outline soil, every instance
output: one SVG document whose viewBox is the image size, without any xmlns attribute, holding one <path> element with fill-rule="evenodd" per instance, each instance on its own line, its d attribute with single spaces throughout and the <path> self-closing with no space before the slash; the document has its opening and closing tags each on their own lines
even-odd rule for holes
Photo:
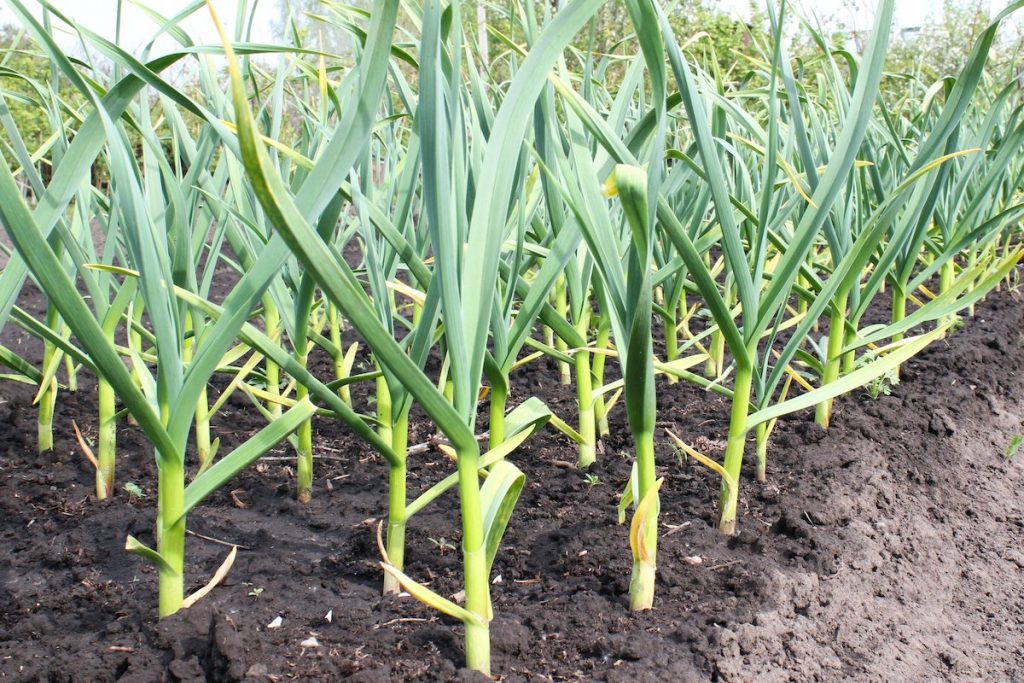
<svg viewBox="0 0 1024 683">
<path fill-rule="evenodd" d="M 1011 681 L 1024 679 L 1024 497 L 1024 455 L 1008 461 L 1006 447 L 1024 428 L 1024 304 L 1017 295 L 995 294 L 961 330 L 908 363 L 891 394 L 873 400 L 862 393 L 839 400 L 832 429 L 823 432 L 804 413 L 781 420 L 771 443 L 768 484 L 760 485 L 745 471 L 738 535 L 724 538 L 715 529 L 716 480 L 702 465 L 677 459 L 666 438 L 659 437 L 660 475 L 664 475 L 656 609 L 635 615 L 626 609 L 630 559 L 625 527 L 616 525 L 616 502 L 629 474 L 630 442 L 620 407 L 589 481 L 573 467 L 574 447 L 549 428 L 511 457 L 529 479 L 494 568 L 493 667 L 504 681 Z M 209 538 L 240 545 L 239 555 L 225 582 L 193 607 L 161 622 L 156 619 L 156 576 L 146 563 L 122 551 L 126 534 L 152 541 L 156 473 L 151 449 L 133 427 L 121 425 L 118 482 L 136 482 L 146 497 L 95 501 L 92 473 L 75 440 L 72 423 L 95 432 L 94 388 L 83 374 L 78 392 L 63 392 L 57 411 L 54 452 L 36 454 L 33 388 L 4 381 L 0 391 L 0 681 L 419 681 L 484 680 L 462 668 L 462 628 L 408 598 L 381 597 L 375 532 L 386 505 L 384 463 L 334 422 L 316 422 L 317 479 L 313 502 L 297 504 L 286 446 L 277 449 L 189 515 L 188 570 L 190 590 L 207 582 L 229 549 Z M 451 492 L 413 519 L 408 535 L 407 572 L 446 596 L 457 592 L 460 563 L 455 493 Z M 712 451 L 727 429 L 727 403 L 684 383 L 659 386 L 660 425 Z M 572 419 L 574 402 L 552 367 L 539 361 L 517 373 L 513 400 L 539 393 L 557 413 Z M 213 424 L 227 448 L 261 426 L 255 411 L 232 399 Z M 413 495 L 452 470 L 450 463 L 434 451 L 413 458 L 409 487 Z M 8 325 L 3 342 L 32 356 L 32 345 Z M 413 425 L 411 443 L 427 442 L 434 432 L 422 419 Z M 38 307 L 38 295 L 23 304 Z"/>
</svg>

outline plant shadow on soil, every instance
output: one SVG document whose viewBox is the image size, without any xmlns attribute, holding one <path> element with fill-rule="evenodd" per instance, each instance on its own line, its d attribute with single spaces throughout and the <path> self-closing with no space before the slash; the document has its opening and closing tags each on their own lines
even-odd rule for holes
<svg viewBox="0 0 1024 683">
<path fill-rule="evenodd" d="M 1017 295 L 994 294 L 962 330 L 905 365 L 903 381 L 886 397 L 849 396 L 839 401 L 833 427 L 824 433 L 803 413 L 782 420 L 771 441 L 768 484 L 758 485 L 745 470 L 738 535 L 727 539 L 715 531 L 716 478 L 691 460 L 680 461 L 659 433 L 659 475 L 664 475 L 656 609 L 635 615 L 626 610 L 630 560 L 625 528 L 616 525 L 616 502 L 629 474 L 630 443 L 622 409 L 616 410 L 591 482 L 573 467 L 574 447 L 549 427 L 511 457 L 529 479 L 494 567 L 493 666 L 504 680 L 700 681 L 1013 680 L 1024 670 L 1024 597 L 1020 578 L 1024 562 L 1023 463 L 1005 459 L 1007 443 L 1024 429 L 1024 304 Z M 156 576 L 148 565 L 122 551 L 127 533 L 152 541 L 155 471 L 152 452 L 136 429 L 119 428 L 118 483 L 137 482 L 147 496 L 95 502 L 92 473 L 75 440 L 72 419 L 87 433 L 95 431 L 94 386 L 84 372 L 78 393 L 63 392 L 55 420 L 55 451 L 36 455 L 33 387 L 4 382 L 0 393 L 0 681 L 86 681 L 483 680 L 462 668 L 461 628 L 408 598 L 382 598 L 375 522 L 386 514 L 385 464 L 341 427 L 322 419 L 315 424 L 317 480 L 312 504 L 297 504 L 285 446 L 242 474 L 189 516 L 188 587 L 195 589 L 210 577 L 228 550 L 205 536 L 243 546 L 226 581 L 196 606 L 162 622 L 156 620 Z M 457 499 L 454 491 L 411 520 L 406 571 L 446 596 L 459 590 Z M 684 383 L 659 383 L 659 425 L 713 451 L 728 429 L 725 400 Z M 573 418 L 573 395 L 550 366 L 538 361 L 516 374 L 513 399 L 538 394 L 560 415 Z M 227 448 L 261 426 L 255 411 L 233 398 L 213 423 Z M 412 457 L 410 497 L 453 469 L 439 453 Z M 409 443 L 426 442 L 434 433 L 428 423 L 415 421 Z M 32 345 L 8 327 L 4 342 L 22 350 Z"/>
</svg>

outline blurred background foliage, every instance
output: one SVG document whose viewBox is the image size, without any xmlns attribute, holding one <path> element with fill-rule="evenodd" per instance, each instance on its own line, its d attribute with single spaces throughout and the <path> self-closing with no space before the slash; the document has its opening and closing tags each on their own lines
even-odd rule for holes
<svg viewBox="0 0 1024 683">
<path fill-rule="evenodd" d="M 933 19 L 918 26 L 901 27 L 890 49 L 887 68 L 890 75 L 883 94 L 887 101 L 896 101 L 913 88 L 921 92 L 959 71 L 979 33 L 991 22 L 992 6 L 984 0 L 941 0 L 942 8 L 931 13 Z M 26 142 L 35 146 L 33 152 L 55 143 L 55 131 L 74 130 L 82 96 L 52 73 L 36 47 L 11 25 L 0 27 L 0 106 L 6 106 Z M 691 59 L 719 75 L 726 87 L 747 84 L 753 61 L 762 57 L 769 26 L 762 1 L 751 0 L 743 18 L 724 10 L 719 0 L 679 0 L 665 4 L 670 22 Z M 346 69 L 359 45 L 354 44 L 350 33 L 339 27 L 338 18 L 359 24 L 370 11 L 371 0 L 276 0 L 276 4 L 266 6 L 276 39 L 331 54 L 326 67 L 330 74 Z M 461 23 L 477 69 L 491 71 L 490 84 L 507 81 L 510 45 L 525 45 L 520 16 L 532 11 L 541 25 L 567 0 L 462 0 Z M 791 17 L 789 48 L 797 77 L 812 82 L 821 64 L 820 52 L 799 24 L 803 20 L 831 37 L 835 49 L 859 53 L 868 32 L 844 23 L 843 17 L 852 16 L 866 0 L 841 0 L 828 12 L 809 18 Z M 622 30 L 630 25 L 623 1 L 613 0 L 605 5 L 587 31 L 578 36 L 575 59 L 592 50 L 599 55 L 621 55 L 623 68 L 637 47 Z M 1007 27 L 989 59 L 989 69 L 996 80 L 1015 78 L 1024 87 L 1024 36 L 1019 26 Z M 623 71 L 613 65 L 601 74 L 604 89 L 613 94 Z M 38 84 L 52 84 L 55 77 L 59 80 L 50 93 L 40 92 Z M 7 152 L 10 137 L 0 127 L 0 142 Z M 317 68 L 318 58 L 307 55 L 308 67 Z M 407 21 L 403 27 L 411 37 L 417 29 Z M 415 70 L 409 67 L 408 79 L 416 79 Z M 106 69 L 101 58 L 92 67 Z M 101 168 L 93 176 L 102 177 Z"/>
</svg>

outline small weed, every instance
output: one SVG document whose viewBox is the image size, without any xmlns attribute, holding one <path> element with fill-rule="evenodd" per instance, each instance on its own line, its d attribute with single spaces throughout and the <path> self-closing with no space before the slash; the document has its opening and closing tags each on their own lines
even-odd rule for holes
<svg viewBox="0 0 1024 683">
<path fill-rule="evenodd" d="M 125 482 L 122 489 L 128 494 L 131 500 L 138 500 L 146 497 L 146 495 L 138 485 L 132 482 Z"/>
<path fill-rule="evenodd" d="M 892 369 L 868 383 L 865 388 L 868 395 L 872 400 L 877 399 L 882 395 L 887 396 L 891 395 L 893 388 L 899 384 L 899 377 L 896 370 Z"/>
<path fill-rule="evenodd" d="M 593 487 L 603 484 L 598 475 L 591 473 L 584 473 L 583 476 L 589 486 Z"/>
<path fill-rule="evenodd" d="M 443 537 L 437 538 L 437 539 L 428 537 L 428 540 L 438 547 L 441 555 L 444 555 L 446 551 L 453 551 L 457 549 L 455 545 Z"/>
<path fill-rule="evenodd" d="M 1023 445 L 1024 447 L 1024 435 L 1020 434 L 1016 434 L 1011 439 L 1005 451 L 1005 456 L 1006 460 L 1012 462 L 1014 458 L 1020 450 Z"/>
</svg>

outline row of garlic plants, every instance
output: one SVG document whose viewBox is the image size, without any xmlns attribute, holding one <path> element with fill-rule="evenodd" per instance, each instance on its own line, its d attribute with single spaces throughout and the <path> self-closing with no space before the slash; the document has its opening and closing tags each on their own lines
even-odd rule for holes
<svg viewBox="0 0 1024 683">
<path fill-rule="evenodd" d="M 526 477 L 512 459 L 517 448 L 546 423 L 571 439 L 581 469 L 595 463 L 611 411 L 622 401 L 634 443 L 634 467 L 619 504 L 621 520 L 632 505 L 630 606 L 641 611 L 654 605 L 659 507 L 656 445 L 667 439 L 720 478 L 719 529 L 735 533 L 744 457 L 753 433 L 756 479 L 767 479 L 770 435 L 779 417 L 808 409 L 827 428 L 835 397 L 898 375 L 899 366 L 955 326 L 958 315 L 1012 275 L 1020 257 L 1022 102 L 1015 84 L 999 85 L 984 66 L 1001 21 L 1024 2 L 1013 3 L 984 33 L 960 75 L 930 87 L 884 72 L 894 2 L 880 1 L 871 40 L 861 56 L 831 49 L 820 34 L 817 60 L 793 62 L 782 39 L 789 9 L 770 5 L 771 38 L 741 76 L 699 67 L 653 0 L 627 0 L 632 32 L 616 56 L 587 50 L 587 28 L 604 1 L 574 0 L 556 11 L 513 2 L 514 36 L 491 32 L 503 53 L 486 68 L 454 2 L 384 0 L 365 10 L 327 2 L 322 19 L 352 32 L 356 62 L 301 46 L 256 44 L 246 36 L 252 6 L 239 1 L 235 35 L 227 36 L 211 9 L 222 43 L 197 45 L 181 23 L 207 6 L 198 0 L 171 18 L 149 10 L 161 29 L 137 55 L 71 21 L 46 2 L 38 9 L 9 0 L 21 24 L 51 64 L 52 83 L 32 83 L 35 100 L 50 118 L 54 135 L 32 150 L 3 107 L 5 173 L 0 173 L 0 219 L 15 248 L 0 278 L 0 322 L 18 325 L 44 343 L 41 365 L 0 347 L 10 378 L 38 387 L 40 450 L 51 447 L 53 406 L 83 369 L 98 377 L 97 443 L 78 439 L 96 468 L 97 498 L 114 494 L 117 422 L 129 415 L 154 445 L 158 474 L 154 548 L 130 537 L 126 548 L 153 563 L 159 574 L 159 614 L 166 617 L 198 599 L 184 594 L 185 530 L 189 511 L 280 442 L 287 440 L 296 457 L 297 497 L 309 501 L 315 480 L 311 420 L 338 419 L 387 464 L 386 536 L 380 540 L 385 593 L 404 591 L 464 623 L 467 666 L 489 673 L 490 575 Z M 464 604 L 442 597 L 403 572 L 405 531 L 417 511 L 448 504 L 462 522 Z M 727 445 L 721 463 L 687 445 L 694 435 L 657 434 L 657 376 L 695 384 L 732 402 Z M 407 485 L 409 418 L 414 404 L 436 425 L 456 470 L 419 493 Z M 509 407 L 516 369 L 533 362 L 552 362 L 575 391 L 577 414 L 556 416 L 535 397 Z M 246 395 L 267 426 L 227 454 L 221 451 L 210 420 L 235 391 Z M 52 38 L 52 21 L 75 27 L 84 45 L 114 65 L 111 71 L 68 56 Z M 18 294 L 29 277 L 45 292 L 49 306 L 42 320 L 17 307 Z M 197 86 L 183 91 L 168 79 L 181 63 L 198 73 Z M 320 353 L 331 359 L 331 377 L 316 377 L 309 360 Z M 178 49 L 155 58 L 151 53 L 158 35 L 177 41 Z M 886 294 L 887 321 L 865 323 Z M 105 187 L 91 185 L 96 163 L 108 169 Z M 350 388 L 358 382 L 374 397 L 361 406 Z M 360 351 L 373 361 L 370 372 L 353 372 Z M 60 94 L 68 82 L 81 97 L 76 105 Z M 615 89 L 604 84 L 614 68 L 624 73 Z M 606 381 L 608 364 L 617 364 L 621 379 Z M 486 435 L 476 422 L 486 402 Z"/>
</svg>

